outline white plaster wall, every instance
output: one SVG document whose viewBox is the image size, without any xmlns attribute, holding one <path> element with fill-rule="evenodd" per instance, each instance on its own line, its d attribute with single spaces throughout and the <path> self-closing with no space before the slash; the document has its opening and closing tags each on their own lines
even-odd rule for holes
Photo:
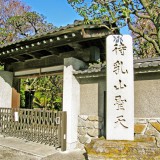
<svg viewBox="0 0 160 160">
<path fill-rule="evenodd" d="M 99 116 L 104 117 L 104 109 L 105 103 L 104 105 L 105 100 L 104 93 L 106 90 L 106 79 L 105 75 L 102 77 L 95 77 L 85 78 L 85 77 L 79 80 L 80 82 L 80 114 L 83 115 L 95 115 Z"/>
<path fill-rule="evenodd" d="M 0 108 L 11 108 L 12 106 L 12 87 L 13 77 L 13 73 L 5 71 L 0 71 Z"/>
<path fill-rule="evenodd" d="M 79 69 L 85 65 L 85 63 L 77 59 L 73 58 L 67 58 L 65 59 L 64 60 L 64 67 L 63 86 L 63 111 L 67 111 L 67 148 L 68 150 L 76 148 L 77 140 L 78 135 L 77 135 L 78 117 L 80 110 L 80 87 L 79 83 L 73 74 L 73 71 Z"/>
<path fill-rule="evenodd" d="M 138 118 L 159 118 L 160 116 L 160 83 L 160 79 L 153 79 L 149 80 L 139 80 L 134 82 L 135 90 L 135 117 Z M 154 74 L 153 77 L 151 78 L 154 78 Z"/>
<path fill-rule="evenodd" d="M 92 83 L 90 84 L 81 84 L 80 89 L 81 93 L 79 94 L 81 95 L 80 98 L 81 110 L 80 114 L 89 115 L 97 115 L 98 117 L 98 83 Z"/>
</svg>

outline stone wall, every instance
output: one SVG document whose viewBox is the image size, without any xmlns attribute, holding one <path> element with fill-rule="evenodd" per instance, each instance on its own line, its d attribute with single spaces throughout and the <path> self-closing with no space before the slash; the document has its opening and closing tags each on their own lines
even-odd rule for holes
<svg viewBox="0 0 160 160">
<path fill-rule="evenodd" d="M 158 119 L 141 119 L 137 118 L 139 119 L 135 119 L 135 140 L 140 141 L 149 142 L 154 143 L 159 149 L 160 145 L 160 118 Z"/>
<path fill-rule="evenodd" d="M 87 144 L 90 143 L 92 139 L 95 139 L 104 135 L 104 127 L 103 118 L 95 115 L 79 115 L 78 120 L 78 142 L 77 147 L 82 149 L 86 143 Z M 135 142 L 143 142 L 150 143 L 154 144 L 157 148 L 160 148 L 160 118 L 154 119 L 144 119 L 136 118 L 135 121 L 134 129 L 135 135 Z"/>
<path fill-rule="evenodd" d="M 79 148 L 83 149 L 85 144 L 90 143 L 92 139 L 98 138 L 100 136 L 104 134 L 104 129 L 103 118 L 95 115 L 79 115 L 78 118 L 78 139 L 77 148 Z"/>
<path fill-rule="evenodd" d="M 122 160 L 120 159 L 127 160 L 129 159 L 134 160 L 140 160 L 138 159 L 145 160 L 147 159 L 152 160 L 159 160 L 160 158 L 160 118 L 150 119 L 143 119 L 137 118 L 139 119 L 135 119 L 135 125 L 134 127 L 135 137 L 134 141 L 123 141 L 115 140 L 113 141 L 104 139 L 104 138 L 93 139 L 89 144 L 85 144 L 85 147 L 88 157 L 89 160 L 112 160 L 110 159 L 117 160 Z"/>
</svg>

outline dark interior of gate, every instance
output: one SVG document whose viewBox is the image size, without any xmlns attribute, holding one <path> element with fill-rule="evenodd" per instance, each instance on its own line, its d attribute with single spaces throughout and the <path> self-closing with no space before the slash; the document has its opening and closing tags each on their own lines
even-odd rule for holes
<svg viewBox="0 0 160 160">
<path fill-rule="evenodd" d="M 54 144 L 61 146 L 62 150 L 66 150 L 66 139 L 63 137 L 66 133 L 66 112 L 56 112 L 52 110 L 30 110 L 30 108 L 33 108 L 33 105 L 27 105 L 28 101 L 24 106 L 22 104 L 21 106 L 26 109 L 18 109 L 17 112 L 19 116 L 19 123 L 14 123 L 16 115 L 15 114 L 15 109 L 20 106 L 20 93 L 21 89 L 20 84 L 24 83 L 24 86 L 27 87 L 27 78 L 29 77 L 33 78 L 31 82 L 34 82 L 34 77 L 38 77 L 42 76 L 45 77 L 49 75 L 53 75 L 61 73 L 63 76 L 64 58 L 74 57 L 87 63 L 86 64 L 97 61 L 96 54 L 100 55 L 100 60 L 102 63 L 105 59 L 105 37 L 110 34 L 113 34 L 113 32 L 109 30 L 102 25 L 86 25 L 76 21 L 73 25 L 69 25 L 65 27 L 61 27 L 52 31 L 17 41 L 14 43 L 4 45 L 0 47 L 0 61 L 1 65 L 4 65 L 4 69 L 7 71 L 13 72 L 14 76 L 13 81 L 12 108 L 7 110 L 7 109 L 0 108 L 2 122 L 3 122 L 2 132 L 4 135 L 17 136 L 17 135 L 21 138 L 25 138 L 29 140 L 45 143 Z M 25 96 L 30 96 L 31 102 L 34 101 L 31 96 L 32 95 L 36 96 L 37 93 L 34 92 L 37 88 L 26 88 Z M 39 109 L 43 106 L 47 107 L 48 104 L 43 105 L 39 104 Z M 59 123 L 59 118 L 62 120 Z M 53 126 L 50 124 L 56 124 Z M 26 95 L 29 93 L 31 95 Z M 47 91 L 44 92 L 47 94 Z M 25 80 L 21 79 L 25 78 Z M 62 125 L 58 124 L 62 123 Z M 49 105 L 52 106 L 53 104 Z"/>
</svg>

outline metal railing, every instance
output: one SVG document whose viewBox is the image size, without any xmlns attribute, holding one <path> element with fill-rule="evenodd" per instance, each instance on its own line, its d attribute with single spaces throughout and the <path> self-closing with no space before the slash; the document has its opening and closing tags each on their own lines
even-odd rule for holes
<svg viewBox="0 0 160 160">
<path fill-rule="evenodd" d="M 25 139 L 29 141 L 31 141 L 41 143 L 52 145 L 56 147 L 61 147 L 62 151 L 66 150 L 66 122 L 67 120 L 66 115 L 67 117 L 66 112 L 58 111 L 57 112 L 50 110 L 21 109 L 1 108 L 0 109 L 0 131 L 2 135 L 7 136 L 15 137 Z"/>
</svg>

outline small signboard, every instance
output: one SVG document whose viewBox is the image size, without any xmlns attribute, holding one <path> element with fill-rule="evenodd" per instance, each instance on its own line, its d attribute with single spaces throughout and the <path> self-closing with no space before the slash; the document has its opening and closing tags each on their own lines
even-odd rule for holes
<svg viewBox="0 0 160 160">
<path fill-rule="evenodd" d="M 107 128 L 106 132 L 106 136 L 108 140 L 133 140 L 134 138 L 134 89 L 133 66 L 133 56 L 132 41 L 132 37 L 128 35 L 111 35 L 107 37 L 106 42 L 106 62 L 107 66 L 106 70 L 107 92 L 106 96 L 107 102 L 107 114 L 106 112 L 107 117 L 106 128 Z"/>
<path fill-rule="evenodd" d="M 14 114 L 15 122 L 19 121 L 19 117 L 18 112 L 14 112 Z"/>
</svg>

